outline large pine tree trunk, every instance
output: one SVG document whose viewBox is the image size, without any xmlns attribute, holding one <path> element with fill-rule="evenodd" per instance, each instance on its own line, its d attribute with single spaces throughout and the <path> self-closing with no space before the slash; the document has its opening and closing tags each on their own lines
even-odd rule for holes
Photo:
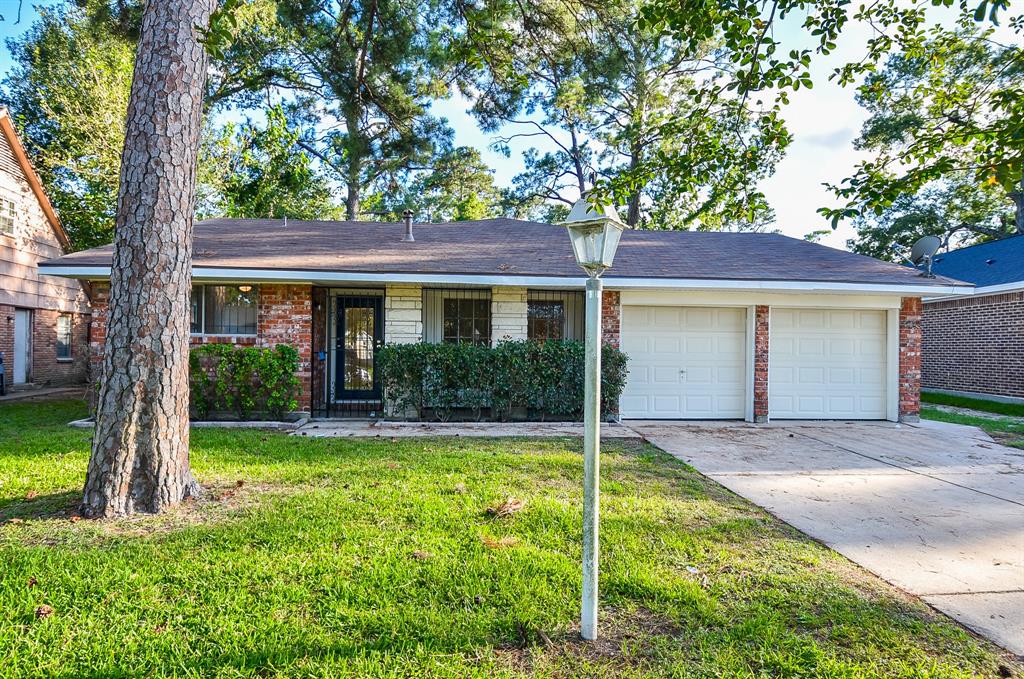
<svg viewBox="0 0 1024 679">
<path fill-rule="evenodd" d="M 199 30 L 208 25 L 216 0 L 146 0 L 128 110 L 117 210 L 107 334 L 95 433 L 85 486 L 82 513 L 88 517 L 107 517 L 142 512 L 158 512 L 200 491 L 189 466 L 188 365 L 193 218 L 197 159 L 207 61 Z"/>
</svg>

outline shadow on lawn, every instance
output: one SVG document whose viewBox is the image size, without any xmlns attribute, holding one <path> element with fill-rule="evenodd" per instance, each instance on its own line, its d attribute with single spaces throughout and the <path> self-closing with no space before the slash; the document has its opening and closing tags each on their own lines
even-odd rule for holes
<svg viewBox="0 0 1024 679">
<path fill-rule="evenodd" d="M 0 523 L 11 521 L 50 519 L 65 519 L 77 514 L 77 510 L 82 498 L 82 491 L 67 491 L 25 498 L 21 498 L 6 500 L 0 500 Z"/>
</svg>

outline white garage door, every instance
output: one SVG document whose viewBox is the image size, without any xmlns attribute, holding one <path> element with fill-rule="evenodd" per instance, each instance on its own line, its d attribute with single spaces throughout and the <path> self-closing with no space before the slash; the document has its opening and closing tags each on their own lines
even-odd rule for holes
<svg viewBox="0 0 1024 679">
<path fill-rule="evenodd" d="M 769 413 L 772 418 L 843 419 L 884 419 L 886 415 L 886 312 L 868 310 L 784 309 L 772 307 L 770 314 L 769 381 Z"/>
<path fill-rule="evenodd" d="M 620 405 L 622 416 L 628 418 L 660 418 L 681 419 L 742 418 L 745 414 L 746 380 L 746 309 L 700 307 L 624 306 L 622 314 L 622 348 L 629 357 L 629 374 Z"/>
</svg>

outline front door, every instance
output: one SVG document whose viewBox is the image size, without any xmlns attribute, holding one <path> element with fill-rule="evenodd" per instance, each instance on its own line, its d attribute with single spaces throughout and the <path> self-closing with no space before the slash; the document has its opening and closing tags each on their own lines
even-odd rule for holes
<svg viewBox="0 0 1024 679">
<path fill-rule="evenodd" d="M 353 297 L 340 295 L 337 299 L 336 339 L 335 396 L 337 400 L 381 400 L 380 383 L 376 368 L 376 351 L 383 343 L 383 296 Z"/>
<path fill-rule="evenodd" d="M 32 311 L 25 309 L 16 309 L 14 321 L 14 354 L 12 364 L 12 380 L 14 384 L 20 384 L 28 382 L 30 377 L 30 372 L 32 347 L 31 343 L 32 333 Z"/>
</svg>

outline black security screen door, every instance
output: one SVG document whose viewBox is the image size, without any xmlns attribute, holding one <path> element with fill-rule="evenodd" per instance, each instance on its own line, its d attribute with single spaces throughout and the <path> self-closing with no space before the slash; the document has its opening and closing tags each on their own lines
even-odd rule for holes
<svg viewBox="0 0 1024 679">
<path fill-rule="evenodd" d="M 368 399 L 379 400 L 381 396 L 379 377 L 376 368 L 376 349 L 381 346 L 383 338 L 383 297 L 350 297 L 342 296 L 337 298 L 336 355 L 335 394 L 337 399 Z"/>
</svg>

